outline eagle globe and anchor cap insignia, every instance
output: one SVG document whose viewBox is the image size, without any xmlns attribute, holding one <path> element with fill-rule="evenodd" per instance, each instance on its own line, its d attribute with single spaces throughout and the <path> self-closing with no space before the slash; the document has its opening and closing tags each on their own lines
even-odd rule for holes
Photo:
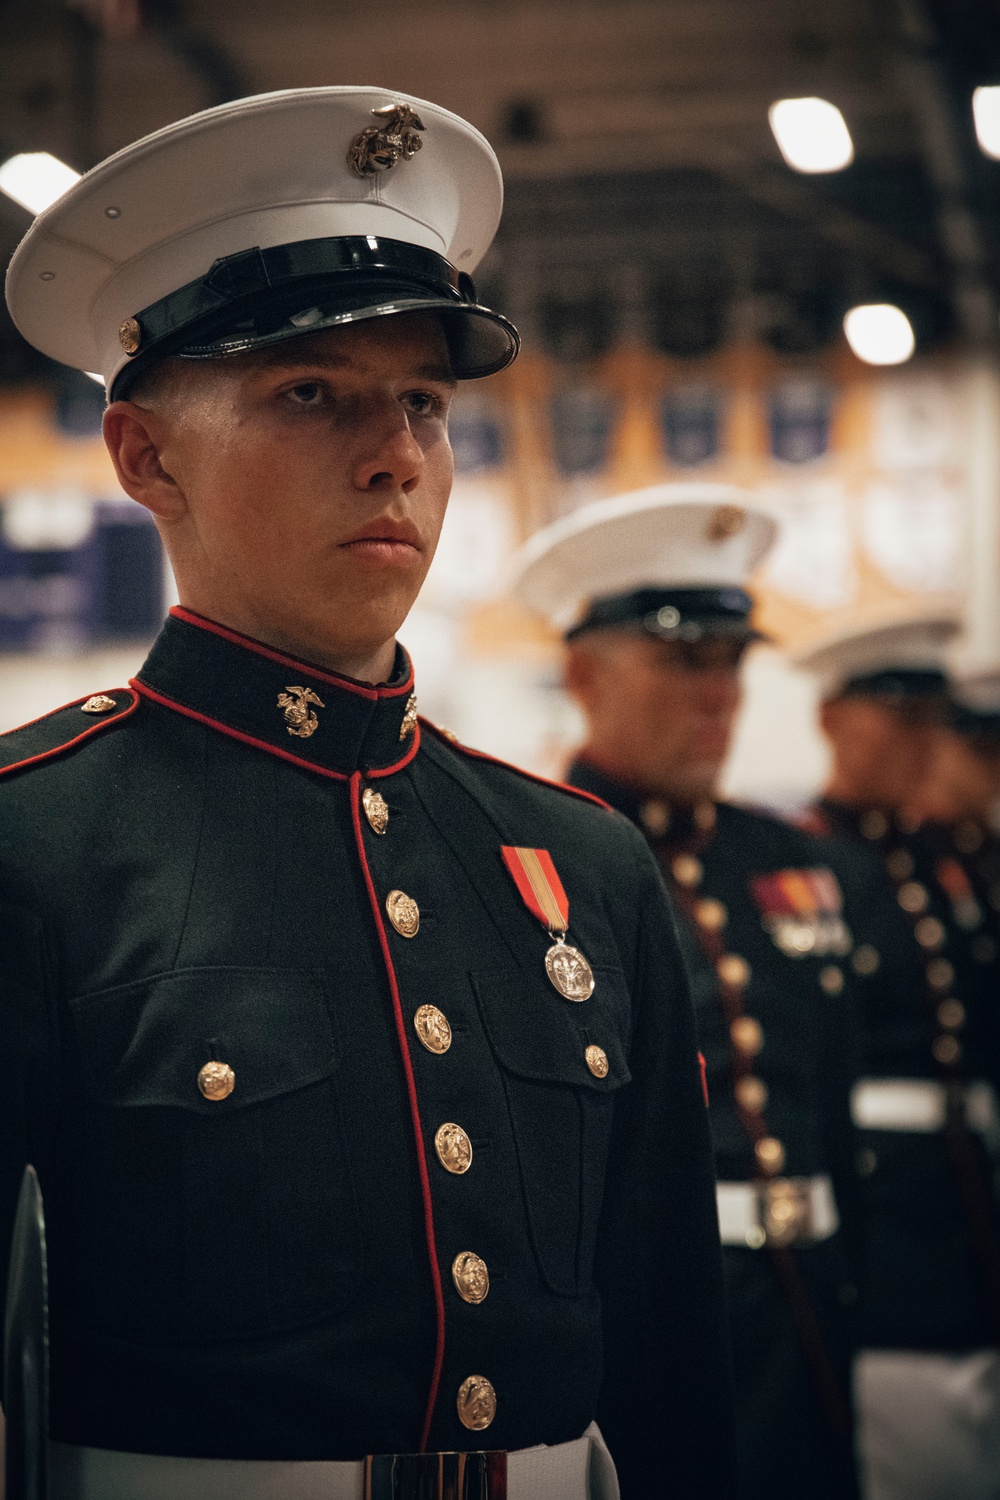
<svg viewBox="0 0 1000 1500">
<path fill-rule="evenodd" d="M 381 123 L 365 127 L 352 141 L 347 156 L 348 165 L 357 176 L 364 178 L 389 170 L 402 159 L 410 160 L 422 148 L 423 142 L 418 132 L 425 131 L 425 126 L 409 104 L 395 103 L 372 109 L 371 114 Z"/>
<path fill-rule="evenodd" d="M 325 707 L 324 703 L 312 689 L 295 686 L 289 686 L 278 695 L 277 706 L 284 710 L 284 718 L 288 733 L 294 737 L 303 738 L 311 737 L 319 727 L 318 717 L 311 706 Z"/>
</svg>

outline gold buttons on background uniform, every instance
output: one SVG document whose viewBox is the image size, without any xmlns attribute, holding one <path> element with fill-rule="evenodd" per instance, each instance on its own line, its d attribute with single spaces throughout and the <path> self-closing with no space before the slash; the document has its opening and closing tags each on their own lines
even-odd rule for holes
<svg viewBox="0 0 1000 1500">
<path fill-rule="evenodd" d="M 895 880 L 903 881 L 908 879 L 912 874 L 914 869 L 914 860 L 909 851 L 903 848 L 898 848 L 890 852 L 885 859 L 886 867 L 891 877 Z"/>
<path fill-rule="evenodd" d="M 857 947 L 852 957 L 851 964 L 857 974 L 866 977 L 876 972 L 880 964 L 880 956 L 877 950 L 871 944 L 862 944 Z"/>
<path fill-rule="evenodd" d="M 373 831 L 378 835 L 384 834 L 389 823 L 389 808 L 380 793 L 371 788 L 365 788 L 362 794 L 362 805 L 368 822 Z"/>
<path fill-rule="evenodd" d="M 98 694 L 90 697 L 81 705 L 81 711 L 88 714 L 99 715 L 115 709 L 117 705 L 114 699 L 106 695 Z"/>
<path fill-rule="evenodd" d="M 695 915 L 699 925 L 709 931 L 718 931 L 725 926 L 728 915 L 726 908 L 722 902 L 714 898 L 706 898 L 697 902 L 695 909 Z"/>
<path fill-rule="evenodd" d="M 870 810 L 862 815 L 860 822 L 860 828 L 864 837 L 872 841 L 876 841 L 884 837 L 888 830 L 888 820 L 882 813 L 876 810 Z"/>
<path fill-rule="evenodd" d="M 440 1055 L 448 1051 L 452 1043 L 452 1030 L 446 1016 L 434 1005 L 426 1004 L 419 1007 L 413 1018 L 414 1028 L 418 1038 L 424 1047 L 433 1054 Z"/>
<path fill-rule="evenodd" d="M 470 1139 L 462 1127 L 453 1122 L 447 1122 L 439 1127 L 434 1138 L 435 1150 L 442 1165 L 452 1175 L 463 1175 L 471 1165 L 473 1153 Z"/>
<path fill-rule="evenodd" d="M 695 886 L 701 881 L 703 874 L 703 867 L 700 861 L 694 855 L 686 854 L 679 854 L 672 861 L 671 869 L 675 880 L 681 885 L 689 888 Z"/>
<path fill-rule="evenodd" d="M 759 1077 L 748 1075 L 738 1079 L 734 1086 L 734 1094 L 738 1104 L 743 1108 L 754 1113 L 758 1113 L 763 1110 L 766 1105 L 768 1097 L 768 1091 L 765 1083 Z"/>
<path fill-rule="evenodd" d="M 750 966 L 746 959 L 736 954 L 725 954 L 718 960 L 717 971 L 721 980 L 728 985 L 735 987 L 745 986 L 749 982 L 751 971 Z"/>
<path fill-rule="evenodd" d="M 944 991 L 950 988 L 954 981 L 955 973 L 953 965 L 946 959 L 938 957 L 929 961 L 926 966 L 926 977 L 931 987 L 936 990 Z"/>
<path fill-rule="evenodd" d="M 965 1008 L 961 1002 L 955 999 L 947 999 L 938 1006 L 937 1017 L 939 1023 L 945 1030 L 957 1030 L 964 1025 L 966 1017 Z"/>
<path fill-rule="evenodd" d="M 459 1296 L 467 1303 L 477 1305 L 483 1302 L 488 1295 L 490 1283 L 487 1265 L 483 1259 L 473 1252 L 460 1252 L 455 1258 L 452 1265 L 452 1273 L 453 1281 Z"/>
<path fill-rule="evenodd" d="M 845 980 L 843 972 L 839 966 L 831 964 L 823 967 L 820 972 L 819 977 L 820 986 L 826 994 L 833 995 L 839 994 L 844 990 Z"/>
<path fill-rule="evenodd" d="M 945 939 L 945 930 L 942 923 L 936 918 L 932 916 L 924 916 L 917 921 L 914 927 L 914 934 L 918 943 L 926 949 L 931 950 L 941 947 Z"/>
<path fill-rule="evenodd" d="M 481 1431 L 490 1426 L 496 1414 L 497 1400 L 495 1391 L 490 1381 L 483 1376 L 473 1375 L 463 1381 L 459 1389 L 456 1402 L 459 1419 L 464 1427 L 472 1431 Z"/>
<path fill-rule="evenodd" d="M 228 1064 L 214 1060 L 206 1063 L 200 1070 L 197 1076 L 198 1087 L 204 1098 L 212 1102 L 224 1100 L 233 1092 L 235 1085 L 235 1073 Z"/>
<path fill-rule="evenodd" d="M 733 1044 L 742 1055 L 752 1058 L 761 1052 L 764 1042 L 763 1030 L 760 1023 L 753 1016 L 743 1015 L 734 1018 L 730 1025 L 730 1034 Z"/>
<path fill-rule="evenodd" d="M 400 890 L 391 890 L 385 900 L 386 911 L 395 930 L 404 938 L 413 938 L 419 929 L 420 917 L 419 908 L 416 901 Z"/>
<path fill-rule="evenodd" d="M 932 1054 L 937 1062 L 943 1065 L 948 1066 L 955 1064 L 961 1055 L 961 1045 L 953 1035 L 943 1035 L 935 1038 L 931 1048 Z"/>
<path fill-rule="evenodd" d="M 671 820 L 671 811 L 669 806 L 665 801 L 658 799 L 651 799 L 644 802 L 640 808 L 640 820 L 647 835 L 654 838 L 662 837 L 668 831 Z"/>
<path fill-rule="evenodd" d="M 600 1046 L 593 1044 L 586 1047 L 585 1058 L 588 1069 L 596 1078 L 603 1079 L 609 1074 L 609 1064 L 606 1052 Z"/>
<path fill-rule="evenodd" d="M 782 1142 L 773 1137 L 766 1136 L 756 1142 L 754 1149 L 758 1165 L 765 1174 L 771 1176 L 781 1171 L 786 1161 L 786 1151 Z"/>
<path fill-rule="evenodd" d="M 916 914 L 925 910 L 928 904 L 929 898 L 927 890 L 921 883 L 914 881 L 908 881 L 900 887 L 897 896 L 898 901 L 903 910 L 911 914 Z"/>
</svg>

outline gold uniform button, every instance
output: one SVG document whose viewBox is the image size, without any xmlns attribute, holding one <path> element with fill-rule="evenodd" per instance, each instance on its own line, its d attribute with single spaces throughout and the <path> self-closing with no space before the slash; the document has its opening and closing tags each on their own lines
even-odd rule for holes
<svg viewBox="0 0 1000 1500">
<path fill-rule="evenodd" d="M 464 1427 L 472 1431 L 481 1431 L 490 1426 L 495 1417 L 497 1405 L 496 1393 L 490 1381 L 483 1376 L 473 1375 L 463 1381 L 459 1389 L 456 1402 L 459 1419 Z"/>
<path fill-rule="evenodd" d="M 961 1047 L 956 1037 L 949 1035 L 936 1037 L 931 1046 L 932 1054 L 937 1062 L 943 1065 L 948 1066 L 955 1064 L 961 1055 Z"/>
<path fill-rule="evenodd" d="M 875 973 L 881 964 L 880 956 L 876 948 L 869 944 L 861 944 L 855 950 L 851 961 L 853 969 L 858 975 L 866 977 Z"/>
<path fill-rule="evenodd" d="M 692 818 L 697 828 L 703 832 L 710 832 L 715 828 L 717 819 L 717 811 L 715 805 L 709 801 L 695 805 L 692 812 Z"/>
<path fill-rule="evenodd" d="M 484 1260 L 473 1252 L 460 1252 L 455 1258 L 452 1265 L 452 1275 L 454 1284 L 459 1296 L 467 1303 L 477 1305 L 483 1302 L 488 1295 L 490 1286 L 488 1269 Z"/>
<path fill-rule="evenodd" d="M 671 820 L 671 813 L 669 805 L 661 799 L 651 799 L 644 802 L 640 808 L 640 820 L 647 835 L 654 838 L 662 837 L 668 831 Z"/>
<path fill-rule="evenodd" d="M 209 1061 L 200 1070 L 197 1077 L 198 1088 L 205 1099 L 211 1101 L 220 1101 L 232 1094 L 235 1086 L 235 1073 L 228 1064 L 217 1061 Z"/>
<path fill-rule="evenodd" d="M 600 1046 L 592 1044 L 587 1046 L 585 1053 L 586 1065 L 594 1077 L 601 1079 L 607 1077 L 609 1070 L 609 1064 L 606 1052 Z"/>
<path fill-rule="evenodd" d="M 938 957 L 927 962 L 925 973 L 929 984 L 933 989 L 943 991 L 948 990 L 953 984 L 955 977 L 955 971 L 953 965 L 946 959 Z"/>
<path fill-rule="evenodd" d="M 926 889 L 921 883 L 914 881 L 908 881 L 900 887 L 897 896 L 898 901 L 903 910 L 914 915 L 925 910 L 928 904 L 928 893 Z"/>
<path fill-rule="evenodd" d="M 901 848 L 891 851 L 886 857 L 886 867 L 890 875 L 894 880 L 905 881 L 913 874 L 914 862 L 912 855 L 906 849 Z"/>
<path fill-rule="evenodd" d="M 917 921 L 914 927 L 914 934 L 919 945 L 928 950 L 940 948 L 945 941 L 945 930 L 942 923 L 936 918 L 932 916 L 924 916 Z"/>
<path fill-rule="evenodd" d="M 408 939 L 414 937 L 419 929 L 420 919 L 419 908 L 415 900 L 400 890 L 393 890 L 388 893 L 385 903 L 387 913 L 394 928 L 401 936 Z"/>
<path fill-rule="evenodd" d="M 734 1087 L 734 1093 L 738 1104 L 744 1109 L 751 1112 L 758 1113 L 763 1110 L 766 1105 L 768 1097 L 768 1091 L 765 1083 L 758 1077 L 750 1075 L 739 1078 Z"/>
<path fill-rule="evenodd" d="M 717 971 L 720 978 L 725 984 L 734 987 L 741 987 L 746 985 L 750 979 L 751 971 L 750 966 L 746 959 L 736 954 L 725 954 L 718 960 Z"/>
<path fill-rule="evenodd" d="M 745 1015 L 734 1018 L 730 1025 L 730 1034 L 733 1044 L 741 1054 L 747 1057 L 756 1056 L 762 1050 L 764 1042 L 763 1030 L 760 1023 L 752 1016 Z"/>
<path fill-rule="evenodd" d="M 435 1149 L 442 1166 L 452 1175 L 461 1175 L 468 1171 L 471 1165 L 473 1153 L 470 1139 L 462 1127 L 452 1122 L 447 1122 L 439 1127 L 434 1138 Z"/>
<path fill-rule="evenodd" d="M 822 968 L 819 975 L 819 983 L 824 992 L 829 995 L 837 995 L 843 991 L 845 983 L 843 971 L 839 966 L 830 963 Z"/>
<path fill-rule="evenodd" d="M 427 1004 L 420 1006 L 414 1015 L 413 1022 L 418 1039 L 429 1052 L 438 1055 L 446 1053 L 452 1044 L 453 1037 L 450 1023 L 442 1011 L 433 1005 Z"/>
<path fill-rule="evenodd" d="M 690 888 L 699 884 L 703 876 L 703 867 L 700 860 L 689 854 L 680 854 L 673 859 L 671 868 L 674 879 L 682 886 Z"/>
<path fill-rule="evenodd" d="M 81 712 L 93 715 L 100 715 L 114 710 L 117 706 L 116 701 L 107 695 L 98 694 L 90 697 L 81 706 Z"/>
<path fill-rule="evenodd" d="M 695 914 L 699 925 L 709 931 L 719 931 L 726 923 L 728 915 L 726 908 L 722 902 L 712 898 L 706 898 L 696 903 Z"/>
<path fill-rule="evenodd" d="M 937 1019 L 942 1028 L 952 1031 L 960 1029 L 964 1025 L 966 1017 L 965 1008 L 961 1002 L 955 999 L 946 999 L 937 1008 Z"/>
<path fill-rule="evenodd" d="M 379 792 L 371 788 L 365 788 L 362 794 L 362 805 L 368 822 L 373 831 L 378 835 L 384 834 L 389 823 L 389 809 L 384 799 Z"/>
<path fill-rule="evenodd" d="M 776 1138 L 767 1136 L 757 1141 L 754 1148 L 756 1159 L 759 1167 L 767 1175 L 772 1176 L 781 1171 L 784 1166 L 786 1158 L 786 1151 L 782 1142 Z"/>
<path fill-rule="evenodd" d="M 876 841 L 884 837 L 888 830 L 888 821 L 882 813 L 876 810 L 870 810 L 861 817 L 859 826 L 864 837 L 872 841 Z"/>
</svg>

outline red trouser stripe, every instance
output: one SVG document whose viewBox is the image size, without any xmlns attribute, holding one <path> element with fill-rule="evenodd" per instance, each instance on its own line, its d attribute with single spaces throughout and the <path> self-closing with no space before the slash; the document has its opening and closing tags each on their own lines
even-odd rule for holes
<svg viewBox="0 0 1000 1500">
<path fill-rule="evenodd" d="M 357 848 L 388 977 L 417 1150 L 417 1161 L 423 1205 L 425 1235 L 430 1264 L 436 1315 L 436 1345 L 432 1379 L 420 1444 L 420 1451 L 426 1450 L 443 1367 L 445 1340 L 445 1307 L 436 1244 L 430 1183 L 416 1088 L 400 994 L 380 904 L 371 875 L 364 847 L 360 807 L 361 773 L 355 772 L 350 778 L 351 812 Z"/>
</svg>

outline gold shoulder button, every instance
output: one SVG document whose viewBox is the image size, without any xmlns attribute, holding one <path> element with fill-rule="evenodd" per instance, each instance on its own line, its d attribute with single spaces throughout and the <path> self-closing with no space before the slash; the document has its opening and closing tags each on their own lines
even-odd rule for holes
<svg viewBox="0 0 1000 1500">
<path fill-rule="evenodd" d="M 117 702 L 112 698 L 103 694 L 97 694 L 90 697 L 81 706 L 81 712 L 93 715 L 100 715 L 111 711 L 117 708 Z"/>
</svg>

